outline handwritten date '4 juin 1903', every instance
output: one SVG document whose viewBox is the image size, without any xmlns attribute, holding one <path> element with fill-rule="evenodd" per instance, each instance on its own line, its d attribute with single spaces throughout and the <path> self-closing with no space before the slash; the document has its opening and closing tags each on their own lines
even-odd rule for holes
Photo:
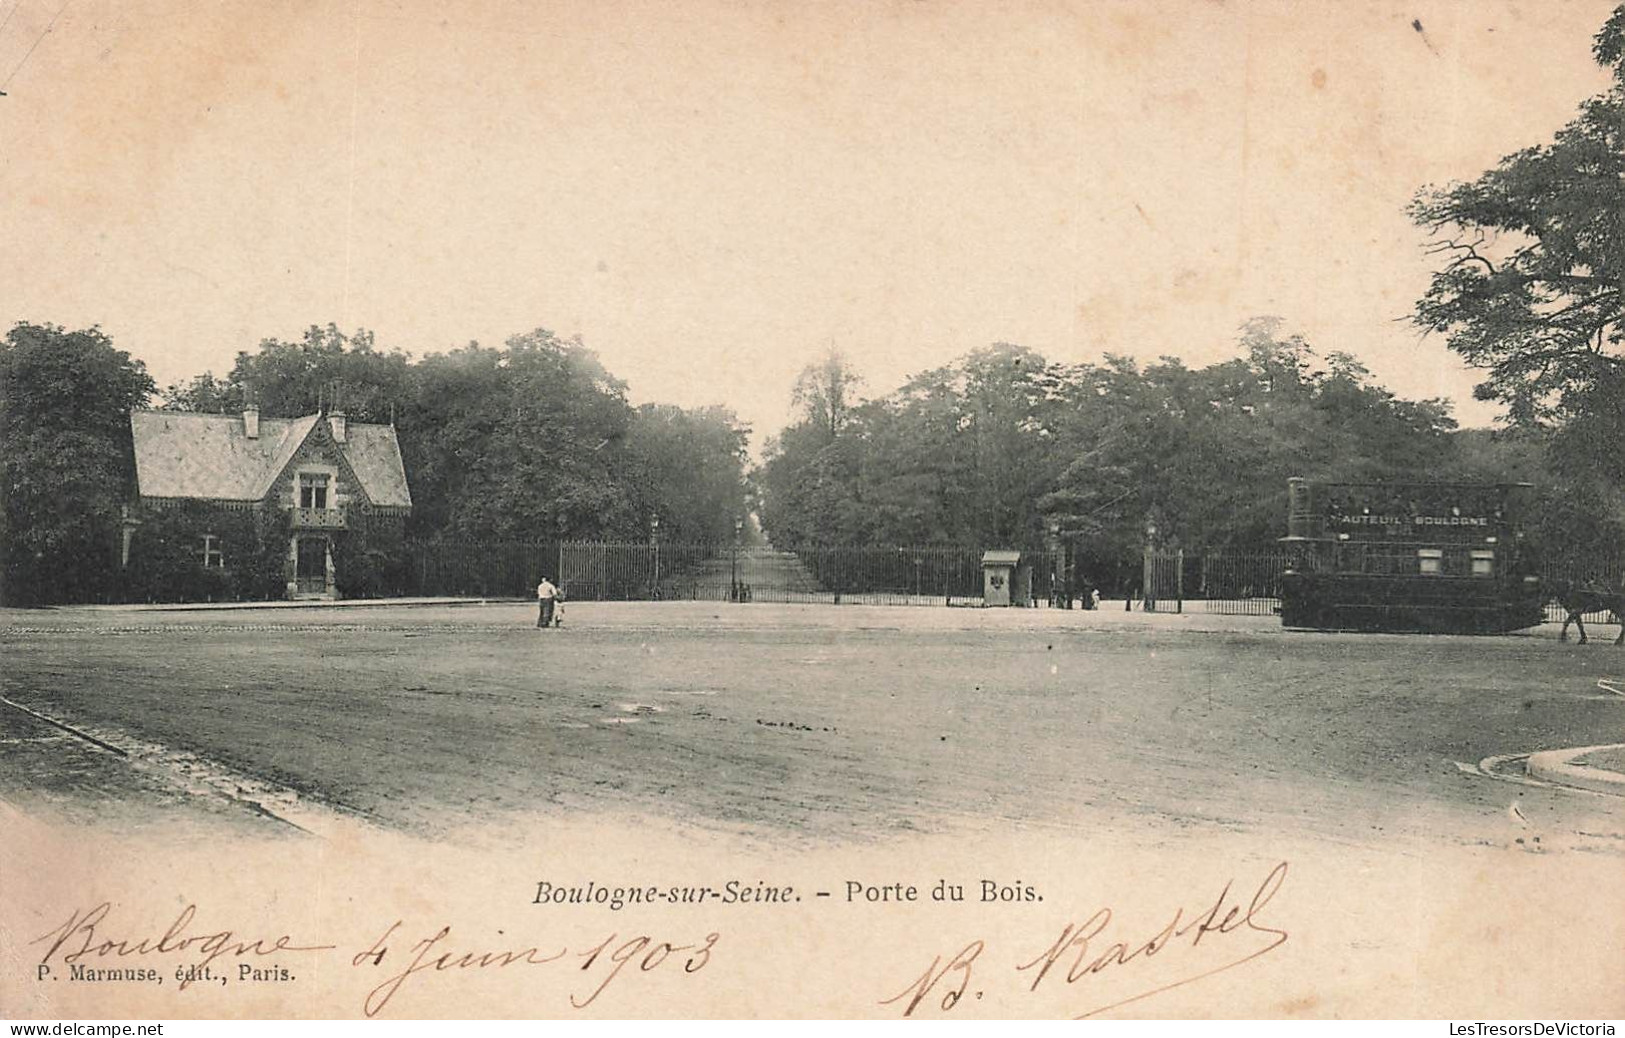
<svg viewBox="0 0 1625 1038">
<path fill-rule="evenodd" d="M 361 1008 L 369 1018 L 382 1012 L 404 988 L 476 972 L 544 966 L 569 978 L 568 1006 L 575 1011 L 594 1005 L 607 990 L 637 986 L 626 978 L 647 974 L 697 975 L 712 963 L 722 938 L 701 926 L 693 939 L 673 940 L 623 932 L 569 944 L 512 940 L 459 944 L 450 925 L 413 930 L 400 920 L 381 928 L 376 939 L 356 945 L 354 954 L 336 944 L 283 936 L 259 937 L 196 925 L 197 906 L 188 905 L 164 932 L 131 933 L 117 926 L 111 903 L 103 902 L 85 910 L 74 910 L 62 924 L 31 942 L 46 949 L 35 967 L 37 981 L 144 981 L 161 985 L 168 974 L 180 990 L 199 984 L 297 980 L 306 962 L 338 954 L 369 983 Z M 937 955 L 904 988 L 876 1001 L 912 1017 L 921 1007 L 950 1014 L 967 996 L 978 1002 L 988 993 L 981 985 L 989 976 L 1015 978 L 1017 995 L 1040 992 L 1078 992 L 1084 1008 L 1067 1007 L 1067 1014 L 1085 1018 L 1233 969 L 1285 945 L 1288 932 L 1265 921 L 1265 911 L 1282 886 L 1289 866 L 1281 861 L 1247 898 L 1233 895 L 1233 879 L 1203 908 L 1176 907 L 1160 930 L 1130 933 L 1107 906 L 1067 921 L 1007 958 L 978 937 L 950 956 Z M 845 900 L 867 902 L 867 888 L 858 884 Z"/>
</svg>

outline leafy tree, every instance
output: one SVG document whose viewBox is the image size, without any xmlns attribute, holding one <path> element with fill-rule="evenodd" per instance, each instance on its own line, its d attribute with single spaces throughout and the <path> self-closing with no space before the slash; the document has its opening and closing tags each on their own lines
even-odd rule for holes
<svg viewBox="0 0 1625 1038">
<path fill-rule="evenodd" d="M 852 368 L 848 358 L 832 347 L 821 360 L 805 368 L 797 378 L 792 391 L 792 404 L 802 410 L 805 422 L 819 429 L 830 439 L 834 439 L 843 431 L 856 404 L 863 380 Z"/>
<path fill-rule="evenodd" d="M 662 534 L 677 543 L 727 544 L 734 535 L 734 521 L 744 519 L 749 510 L 744 473 L 749 431 L 729 408 L 715 407 L 687 410 L 675 406 L 650 404 L 639 407 L 632 417 L 628 437 L 629 471 L 642 508 L 660 517 Z"/>
<path fill-rule="evenodd" d="M 1412 218 L 1431 233 L 1430 251 L 1447 261 L 1416 308 L 1415 320 L 1426 330 L 1445 334 L 1450 348 L 1489 373 L 1476 395 L 1508 404 L 1511 421 L 1525 425 L 1588 414 L 1593 392 L 1625 377 L 1625 279 L 1625 7 L 1619 7 L 1595 39 L 1595 60 L 1614 74 L 1611 88 L 1583 103 L 1576 118 L 1556 134 L 1552 142 L 1516 152 L 1472 182 L 1423 189 L 1409 207 Z"/>
<path fill-rule="evenodd" d="M 792 387 L 792 404 L 802 412 L 800 420 L 766 443 L 764 463 L 755 475 L 761 494 L 761 520 L 768 535 L 785 544 L 838 543 L 849 538 L 854 521 L 858 521 L 860 494 L 856 485 L 860 448 L 857 432 L 852 427 L 862 381 L 843 354 L 832 349 L 818 362 L 803 369 Z"/>
<path fill-rule="evenodd" d="M 244 406 L 244 386 L 228 379 L 222 380 L 207 372 L 187 381 L 166 386 L 160 395 L 162 409 L 169 410 L 221 414 L 241 411 Z"/>
<path fill-rule="evenodd" d="M 997 343 L 969 354 L 947 367 L 912 378 L 889 403 L 904 420 L 922 426 L 925 434 L 911 451 L 893 452 L 875 467 L 893 484 L 923 470 L 932 476 L 941 510 L 937 523 L 944 539 L 973 544 L 1036 545 L 1042 538 L 1038 499 L 1051 485 L 1059 466 L 1056 450 L 1060 376 L 1041 354 L 1013 344 Z"/>
<path fill-rule="evenodd" d="M 10 605 L 89 600 L 107 595 L 116 582 L 119 511 L 134 478 L 128 411 L 144 405 L 156 387 L 142 364 L 114 346 L 98 328 L 70 332 L 53 325 L 17 324 L 0 344 L 0 557 L 0 599 Z"/>
<path fill-rule="evenodd" d="M 589 537 L 641 537 L 648 521 L 626 476 L 632 465 L 625 446 L 632 413 L 621 384 L 579 340 L 564 340 L 543 329 L 510 338 L 501 351 L 472 345 L 445 355 L 432 355 L 416 366 L 416 394 L 400 419 L 403 452 L 421 511 L 414 509 L 414 530 L 474 540 L 546 540 Z"/>
<path fill-rule="evenodd" d="M 788 428 L 765 443 L 763 464 L 754 476 L 761 495 L 760 514 L 763 527 L 769 538 L 782 546 L 843 543 L 853 538 L 852 527 L 862 508 L 862 496 L 857 484 L 860 440 L 847 429 L 831 440 L 827 428 L 804 421 Z"/>
<path fill-rule="evenodd" d="M 343 409 L 352 421 L 386 423 L 411 392 L 410 359 L 399 350 L 378 350 L 373 333 L 361 328 L 349 335 L 330 325 L 308 327 L 299 342 L 263 339 L 256 352 L 239 352 L 233 369 L 222 384 L 207 373 L 165 393 L 166 405 L 188 410 L 237 411 L 251 398 L 266 417 L 296 417 L 314 413 L 322 407 Z"/>
<path fill-rule="evenodd" d="M 1037 543 L 1040 525 L 1036 502 L 1056 469 L 1052 423 L 1056 381 L 1044 357 L 1018 346 L 1002 343 L 974 352 L 946 367 L 919 374 L 887 397 L 839 409 L 840 421 L 830 421 L 832 392 L 808 395 L 799 388 L 812 381 L 825 387 L 835 383 L 830 365 L 816 366 L 803 373 L 795 398 L 804 405 L 803 419 L 770 441 L 758 479 L 763 491 L 763 523 L 770 537 L 784 544 Z"/>
</svg>

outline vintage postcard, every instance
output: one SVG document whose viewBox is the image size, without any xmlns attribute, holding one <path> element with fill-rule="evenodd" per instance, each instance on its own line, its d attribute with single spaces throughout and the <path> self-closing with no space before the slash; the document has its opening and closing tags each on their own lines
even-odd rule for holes
<svg viewBox="0 0 1625 1038">
<path fill-rule="evenodd" d="M 1625 390 L 1625 7 L 1600 3 L 971 0 L 680 2 L 0 0 L 0 1015 L 8 1019 L 881 1018 L 1605 1020 L 1625 1016 L 1625 472 L 1617 459 Z"/>
</svg>

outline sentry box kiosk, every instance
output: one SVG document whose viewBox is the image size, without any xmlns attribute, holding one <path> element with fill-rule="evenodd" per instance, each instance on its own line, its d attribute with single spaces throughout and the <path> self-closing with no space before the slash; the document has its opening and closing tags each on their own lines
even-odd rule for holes
<svg viewBox="0 0 1625 1038">
<path fill-rule="evenodd" d="M 1031 591 L 1032 579 L 1031 567 L 1021 563 L 1021 552 L 1014 550 L 988 550 L 982 556 L 983 586 L 983 605 L 989 607 L 1030 606 L 1032 599 Z"/>
</svg>

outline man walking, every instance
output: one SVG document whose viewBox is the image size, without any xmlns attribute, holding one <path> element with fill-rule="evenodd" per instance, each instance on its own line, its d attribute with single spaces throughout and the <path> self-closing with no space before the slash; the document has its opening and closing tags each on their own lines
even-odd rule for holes
<svg viewBox="0 0 1625 1038">
<path fill-rule="evenodd" d="M 541 581 L 537 587 L 538 615 L 536 626 L 542 628 L 551 626 L 559 589 L 544 575 Z"/>
</svg>

